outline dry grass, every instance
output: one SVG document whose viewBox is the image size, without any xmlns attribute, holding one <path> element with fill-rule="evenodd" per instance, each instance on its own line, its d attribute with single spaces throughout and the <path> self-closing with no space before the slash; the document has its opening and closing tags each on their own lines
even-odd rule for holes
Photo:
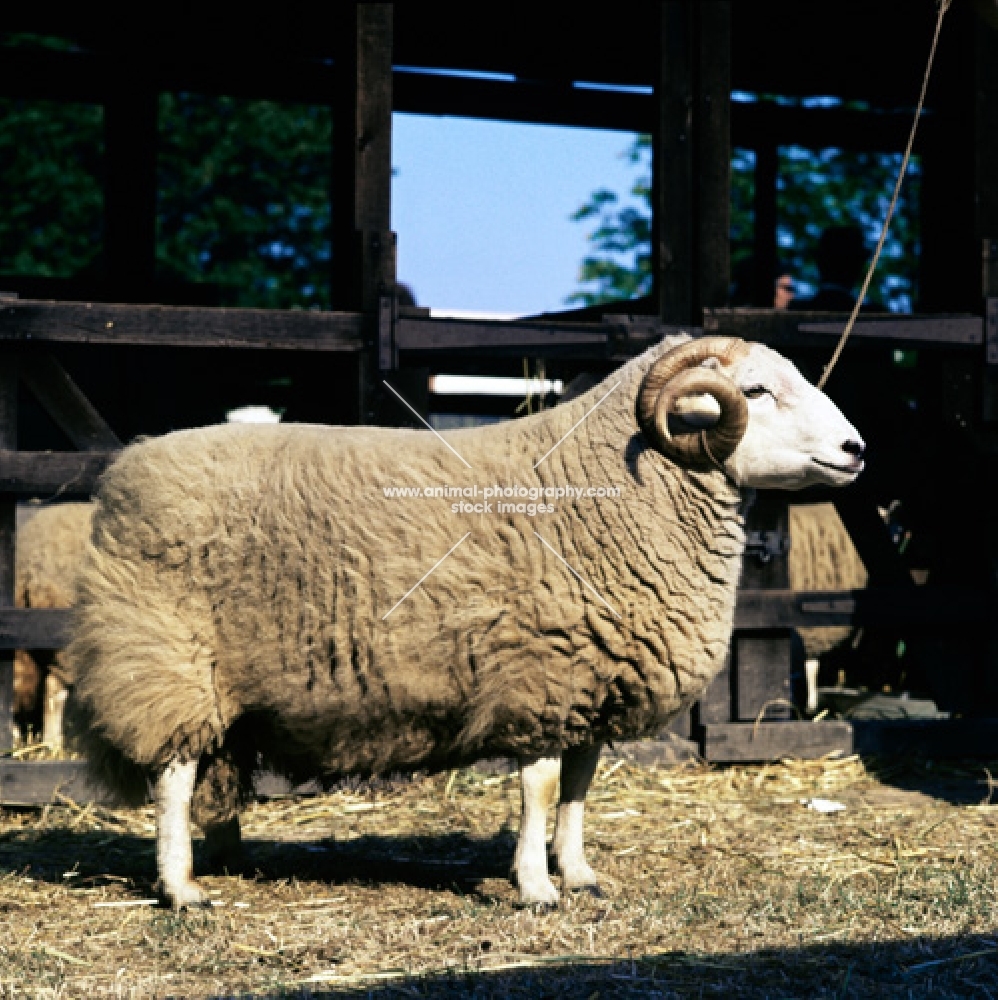
<svg viewBox="0 0 998 1000">
<path fill-rule="evenodd" d="M 301 801 L 284 799 L 254 806 L 244 815 L 250 862 L 245 873 L 205 879 L 217 906 L 181 916 L 141 903 L 152 896 L 154 863 L 151 810 L 113 812 L 74 804 L 0 813 L 0 997 L 165 997 L 381 995 L 401 996 L 746 997 L 998 997 L 998 934 L 995 923 L 998 805 L 987 804 L 991 780 L 982 765 L 866 767 L 857 759 L 746 768 L 651 770 L 620 762 L 605 765 L 590 798 L 589 840 L 593 865 L 605 875 L 607 898 L 572 897 L 556 913 L 519 909 L 506 877 L 518 804 L 516 777 L 466 771 L 376 791 L 352 790 Z M 845 811 L 822 815 L 801 803 L 816 796 L 843 802 Z"/>
</svg>

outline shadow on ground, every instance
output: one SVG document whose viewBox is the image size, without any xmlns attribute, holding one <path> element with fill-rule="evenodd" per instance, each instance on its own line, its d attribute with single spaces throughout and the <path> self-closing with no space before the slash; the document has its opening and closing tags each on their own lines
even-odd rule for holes
<svg viewBox="0 0 998 1000">
<path fill-rule="evenodd" d="M 446 974 L 367 982 L 336 989 L 317 983 L 312 988 L 267 994 L 268 999 L 315 1000 L 319 998 L 401 996 L 439 998 L 582 998 L 586 1000 L 613 998 L 685 998 L 722 997 L 734 1000 L 849 998 L 998 998 L 998 939 L 970 936 L 915 939 L 903 942 L 804 946 L 793 949 L 767 949 L 720 957 L 674 952 L 604 962 L 580 960 L 544 967 L 540 958 L 534 966 L 486 971 L 456 970 Z"/>
<path fill-rule="evenodd" d="M 512 834 L 503 831 L 490 838 L 475 839 L 459 833 L 425 837 L 363 836 L 345 842 L 329 840 L 309 842 L 255 839 L 245 841 L 245 862 L 227 874 L 251 877 L 256 881 L 315 880 L 331 884 L 396 884 L 425 889 L 448 889 L 463 894 L 475 894 L 483 880 L 508 877 L 515 844 Z M 0 869 L 28 874 L 37 881 L 89 889 L 101 884 L 116 884 L 132 888 L 141 895 L 148 895 L 155 881 L 155 842 L 129 834 L 28 830 L 0 836 Z M 207 875 L 200 841 L 195 841 L 195 872 Z"/>
<path fill-rule="evenodd" d="M 915 755 L 908 757 L 864 757 L 865 766 L 883 787 L 873 796 L 872 804 L 891 805 L 893 798 L 910 803 L 919 796 L 940 800 L 955 805 L 974 805 L 998 802 L 998 762 L 974 759 L 933 761 Z"/>
</svg>

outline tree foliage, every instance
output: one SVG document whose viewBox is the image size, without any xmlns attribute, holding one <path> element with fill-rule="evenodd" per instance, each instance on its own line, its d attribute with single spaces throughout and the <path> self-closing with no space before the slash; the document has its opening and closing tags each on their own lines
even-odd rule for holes
<svg viewBox="0 0 998 1000">
<path fill-rule="evenodd" d="M 158 119 L 157 278 L 170 283 L 210 283 L 224 305 L 291 308 L 329 305 L 330 253 L 331 116 L 328 108 L 189 94 L 161 94 Z M 0 99 L 0 274 L 52 278 L 99 277 L 103 274 L 103 113 L 98 105 Z M 7 36 L 3 44 L 47 44 L 46 40 Z"/>
<path fill-rule="evenodd" d="M 885 217 L 902 154 L 831 149 L 812 150 L 790 145 L 779 149 L 777 189 L 777 240 L 781 271 L 793 275 L 801 295 L 815 292 L 819 280 L 814 255 L 821 232 L 830 225 L 857 224 L 863 229 L 871 254 Z M 639 168 L 627 203 L 616 193 L 600 188 L 571 216 L 575 221 L 596 223 L 587 237 L 593 251 L 580 264 L 578 289 L 565 301 L 589 306 L 637 297 L 651 293 L 651 137 L 642 134 L 622 154 Z M 915 299 L 918 252 L 919 163 L 913 159 L 871 290 L 870 300 L 882 307 L 900 311 L 911 310 Z M 731 263 L 733 276 L 751 272 L 754 242 L 755 152 L 747 149 L 734 149 L 731 162 L 730 217 Z"/>
<path fill-rule="evenodd" d="M 102 161 L 102 109 L 96 105 L 0 99 L 0 274 L 66 277 L 91 269 L 99 264 L 103 224 Z"/>
<path fill-rule="evenodd" d="M 189 94 L 164 94 L 160 98 L 157 267 L 167 278 L 217 284 L 223 304 L 282 308 L 329 305 L 330 237 L 331 117 L 328 108 Z"/>
</svg>

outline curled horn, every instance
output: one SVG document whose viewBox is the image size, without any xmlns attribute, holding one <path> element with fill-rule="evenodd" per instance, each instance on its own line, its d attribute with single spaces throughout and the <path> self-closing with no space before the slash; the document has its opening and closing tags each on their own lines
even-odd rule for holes
<svg viewBox="0 0 998 1000">
<path fill-rule="evenodd" d="M 690 468 L 706 470 L 720 466 L 733 452 L 744 435 L 748 421 L 747 405 L 743 395 L 733 381 L 716 369 L 698 367 L 710 357 L 729 362 L 746 350 L 744 341 L 729 337 L 709 336 L 690 341 L 666 353 L 647 372 L 637 397 L 636 416 L 642 432 L 665 455 Z M 676 434 L 669 431 L 668 419 L 678 398 L 695 394 L 710 394 L 717 402 L 722 413 L 713 427 Z"/>
</svg>

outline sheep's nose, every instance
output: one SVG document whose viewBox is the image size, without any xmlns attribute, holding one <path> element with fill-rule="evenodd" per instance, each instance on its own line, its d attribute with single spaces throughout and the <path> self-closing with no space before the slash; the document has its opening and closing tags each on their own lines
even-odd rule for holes
<svg viewBox="0 0 998 1000">
<path fill-rule="evenodd" d="M 849 439 L 842 446 L 843 451 L 857 459 L 862 459 L 865 453 L 865 444 L 861 441 Z"/>
</svg>

